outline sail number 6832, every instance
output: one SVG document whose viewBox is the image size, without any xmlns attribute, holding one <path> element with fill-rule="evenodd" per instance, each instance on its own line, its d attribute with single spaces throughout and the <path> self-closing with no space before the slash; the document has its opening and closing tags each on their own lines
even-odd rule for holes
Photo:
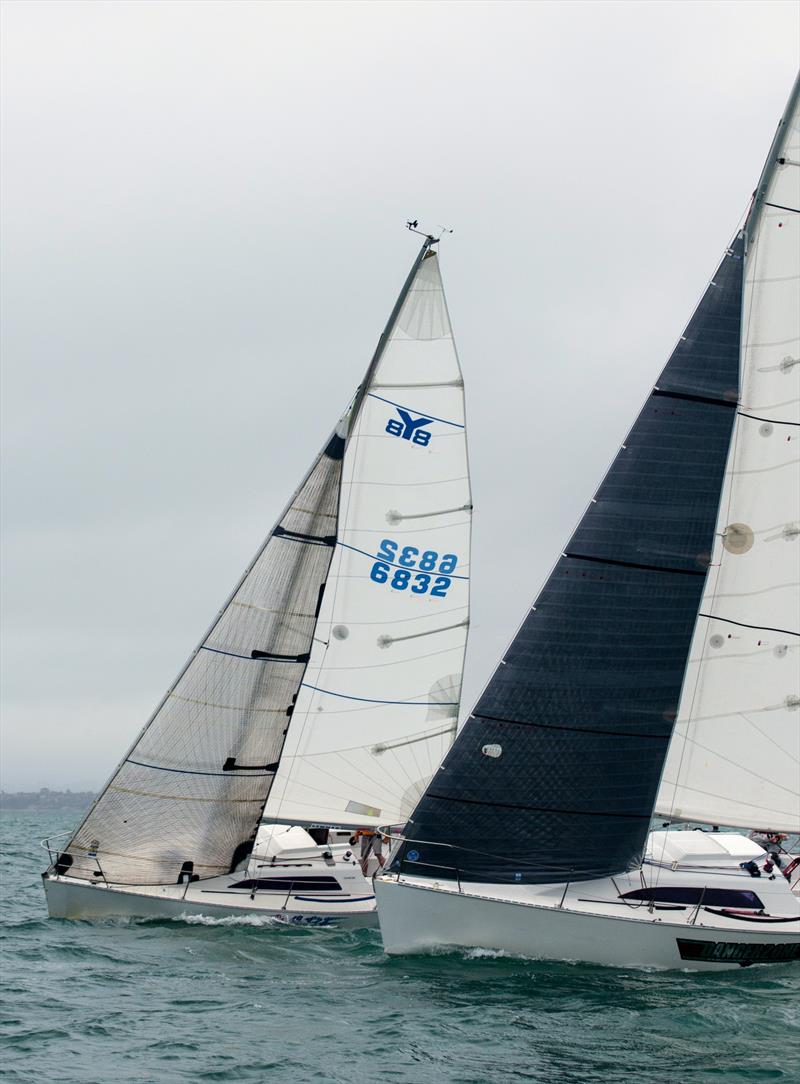
<svg viewBox="0 0 800 1084">
<path fill-rule="evenodd" d="M 452 581 L 448 573 L 452 573 L 458 562 L 457 555 L 450 553 L 440 555 L 437 551 L 423 550 L 413 546 L 400 546 L 395 540 L 383 539 L 370 572 L 370 579 L 377 584 L 387 583 L 396 590 L 410 589 L 413 594 L 427 594 L 436 597 L 445 597 Z M 433 575 L 434 571 L 442 574 Z"/>
</svg>

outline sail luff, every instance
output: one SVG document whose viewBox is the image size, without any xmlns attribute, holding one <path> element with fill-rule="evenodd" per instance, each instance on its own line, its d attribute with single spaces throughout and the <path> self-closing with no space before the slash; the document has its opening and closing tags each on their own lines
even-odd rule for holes
<svg viewBox="0 0 800 1084">
<path fill-rule="evenodd" d="M 781 118 L 778 124 L 757 185 L 754 193 L 752 206 L 746 220 L 744 228 L 748 238 L 753 237 L 757 231 L 766 196 L 781 155 L 781 147 L 787 140 L 787 127 L 800 110 L 800 72 L 798 72 Z"/>
<path fill-rule="evenodd" d="M 365 396 L 383 355 L 397 321 L 399 315 L 411 289 L 420 267 L 427 253 L 436 242 L 432 236 L 428 235 L 424 240 L 400 292 L 382 333 L 362 381 L 357 390 L 350 413 L 350 421 L 348 436 L 353 429 L 360 413 Z"/>
</svg>

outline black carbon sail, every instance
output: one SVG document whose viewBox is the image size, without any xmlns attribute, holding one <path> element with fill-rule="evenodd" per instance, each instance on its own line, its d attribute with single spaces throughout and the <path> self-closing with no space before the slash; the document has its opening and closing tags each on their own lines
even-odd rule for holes
<svg viewBox="0 0 800 1084">
<path fill-rule="evenodd" d="M 640 861 L 677 709 L 693 630 L 707 572 L 738 393 L 743 247 L 742 233 L 732 244 L 593 500 L 454 745 L 412 815 L 392 868 L 466 881 L 544 883 L 593 879 L 635 867 Z"/>
</svg>

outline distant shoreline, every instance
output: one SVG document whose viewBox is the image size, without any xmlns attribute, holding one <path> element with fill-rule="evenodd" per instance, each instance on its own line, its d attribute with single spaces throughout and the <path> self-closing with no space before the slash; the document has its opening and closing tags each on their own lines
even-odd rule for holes
<svg viewBox="0 0 800 1084">
<path fill-rule="evenodd" d="M 38 791 L 24 792 L 12 792 L 0 791 L 0 811 L 27 812 L 81 812 L 89 806 L 96 796 L 95 792 L 71 791 L 72 790 L 60 791 L 42 788 Z"/>
</svg>

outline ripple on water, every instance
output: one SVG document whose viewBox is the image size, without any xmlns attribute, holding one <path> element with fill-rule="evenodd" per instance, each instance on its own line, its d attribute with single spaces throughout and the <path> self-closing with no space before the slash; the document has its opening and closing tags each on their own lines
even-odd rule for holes
<svg viewBox="0 0 800 1084">
<path fill-rule="evenodd" d="M 791 1035 L 800 1021 L 800 967 L 756 968 L 710 975 L 633 971 L 535 961 L 484 950 L 458 951 L 427 957 L 388 958 L 381 951 L 379 931 L 276 928 L 272 920 L 173 920 L 76 923 L 47 921 L 41 887 L 39 837 L 69 826 L 40 816 L 5 816 L 3 868 L 3 972 L 9 1010 L 0 1027 L 5 1079 L 12 1084 L 39 1084 L 48 1077 L 64 1084 L 183 1084 L 187 1082 L 326 1084 L 514 1084 L 604 1084 L 636 1078 L 636 1084 L 797 1081 L 800 1067 Z"/>
</svg>

